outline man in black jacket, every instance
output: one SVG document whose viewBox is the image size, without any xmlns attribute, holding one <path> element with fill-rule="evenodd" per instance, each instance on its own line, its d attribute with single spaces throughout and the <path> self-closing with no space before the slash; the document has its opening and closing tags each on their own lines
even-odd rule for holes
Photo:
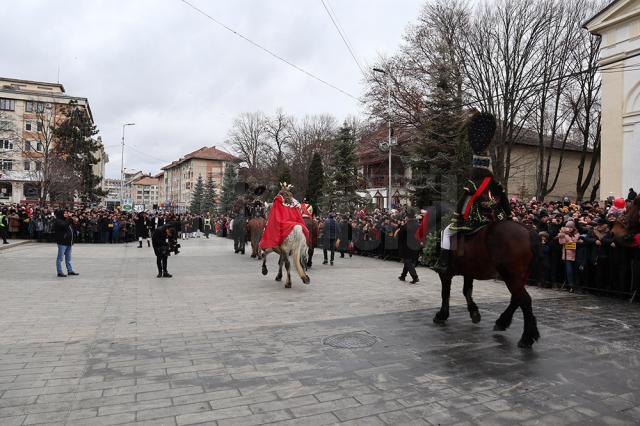
<svg viewBox="0 0 640 426">
<path fill-rule="evenodd" d="M 402 273 L 398 278 L 402 281 L 405 281 L 406 275 L 409 274 L 412 278 L 411 284 L 416 284 L 419 280 L 415 267 L 416 266 L 420 250 L 420 245 L 415 236 L 417 230 L 419 226 L 418 222 L 415 218 L 415 213 L 412 209 L 407 212 L 407 218 L 406 223 L 401 226 L 397 231 L 398 245 L 398 252 L 403 261 L 404 265 Z"/>
<path fill-rule="evenodd" d="M 71 255 L 74 236 L 74 232 L 70 221 L 68 217 L 68 212 L 61 210 L 56 210 L 55 215 L 56 219 L 54 223 L 54 229 L 55 239 L 58 249 L 56 264 L 57 273 L 58 277 L 65 277 L 68 275 L 79 275 L 78 273 L 74 272 L 71 263 Z M 64 257 L 67 271 L 67 275 L 64 274 L 61 266 L 63 255 Z"/>
<path fill-rule="evenodd" d="M 152 244 L 157 260 L 158 278 L 170 278 L 173 276 L 167 272 L 167 262 L 170 251 L 169 239 L 175 238 L 175 230 L 171 225 L 167 224 L 157 228 L 154 232 L 152 238 Z"/>
</svg>

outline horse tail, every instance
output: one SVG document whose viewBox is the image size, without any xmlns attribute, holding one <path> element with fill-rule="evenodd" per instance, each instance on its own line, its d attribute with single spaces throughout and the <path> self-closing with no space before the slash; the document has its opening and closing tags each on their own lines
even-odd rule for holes
<svg viewBox="0 0 640 426">
<path fill-rule="evenodd" d="M 303 282 L 308 283 L 308 278 L 301 263 L 301 259 L 306 257 L 307 249 L 306 238 L 301 226 L 302 225 L 295 225 L 292 231 L 291 236 L 292 236 L 291 245 L 293 253 L 293 257 L 294 263 L 296 270 L 301 278 L 302 278 Z M 306 265 L 306 259 L 305 262 Z"/>
<path fill-rule="evenodd" d="M 529 275 L 533 282 L 538 285 L 542 282 L 543 272 L 543 258 L 540 240 L 539 237 L 535 231 L 531 230 L 529 233 L 530 241 L 530 247 L 532 254 L 532 256 L 529 267 Z"/>
</svg>

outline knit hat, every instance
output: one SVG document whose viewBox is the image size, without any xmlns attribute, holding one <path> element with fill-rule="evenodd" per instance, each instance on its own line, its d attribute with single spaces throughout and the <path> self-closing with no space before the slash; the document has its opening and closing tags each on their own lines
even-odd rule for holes
<svg viewBox="0 0 640 426">
<path fill-rule="evenodd" d="M 575 223 L 573 221 L 569 221 L 564 225 L 568 228 L 574 228 L 575 230 Z"/>
</svg>

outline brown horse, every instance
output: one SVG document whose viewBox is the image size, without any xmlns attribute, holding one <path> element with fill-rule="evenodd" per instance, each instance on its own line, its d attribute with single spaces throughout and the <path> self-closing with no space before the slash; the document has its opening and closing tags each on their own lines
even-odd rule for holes
<svg viewBox="0 0 640 426">
<path fill-rule="evenodd" d="M 533 265 L 538 259 L 540 248 L 537 236 L 521 224 L 507 220 L 489 224 L 467 235 L 459 233 L 452 237 L 452 259 L 450 269 L 445 273 L 440 275 L 442 286 L 442 307 L 433 319 L 435 323 L 444 324 L 449 316 L 449 301 L 452 277 L 461 274 L 464 278 L 463 293 L 467 302 L 467 307 L 473 323 L 478 323 L 481 318 L 478 308 L 472 299 L 473 279 L 484 280 L 494 278 L 499 274 L 504 281 L 511 294 L 510 304 L 495 322 L 494 331 L 504 331 L 510 326 L 513 315 L 519 306 L 522 310 L 524 318 L 524 330 L 518 346 L 522 348 L 529 348 L 540 336 L 532 309 L 532 300 L 525 287 Z"/>
<path fill-rule="evenodd" d="M 307 228 L 309 232 L 310 240 L 310 244 L 308 248 L 308 252 L 307 261 L 306 265 L 308 269 L 312 267 L 312 258 L 314 253 L 314 249 L 317 244 L 318 234 L 319 228 L 317 222 L 313 218 L 303 217 L 304 221 Z"/>
<path fill-rule="evenodd" d="M 259 242 L 261 238 L 266 224 L 266 220 L 261 217 L 252 217 L 247 224 L 247 228 L 252 250 L 251 257 L 252 258 L 262 259 L 262 251 L 259 247 Z"/>
<path fill-rule="evenodd" d="M 614 241 L 616 246 L 627 247 L 631 247 L 634 243 L 626 237 L 640 232 L 640 220 L 639 216 L 640 206 L 640 195 L 629 205 L 624 216 L 620 217 L 613 225 L 611 229 L 614 236 Z"/>
</svg>

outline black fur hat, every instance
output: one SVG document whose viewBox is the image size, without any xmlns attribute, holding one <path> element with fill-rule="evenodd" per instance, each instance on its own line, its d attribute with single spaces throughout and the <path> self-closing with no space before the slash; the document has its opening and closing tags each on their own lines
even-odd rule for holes
<svg viewBox="0 0 640 426">
<path fill-rule="evenodd" d="M 496 131 L 496 119 L 492 114 L 485 112 L 481 112 L 473 115 L 469 121 L 467 126 L 468 138 L 469 143 L 475 155 L 481 155 L 485 154 L 487 148 L 490 144 Z"/>
</svg>

